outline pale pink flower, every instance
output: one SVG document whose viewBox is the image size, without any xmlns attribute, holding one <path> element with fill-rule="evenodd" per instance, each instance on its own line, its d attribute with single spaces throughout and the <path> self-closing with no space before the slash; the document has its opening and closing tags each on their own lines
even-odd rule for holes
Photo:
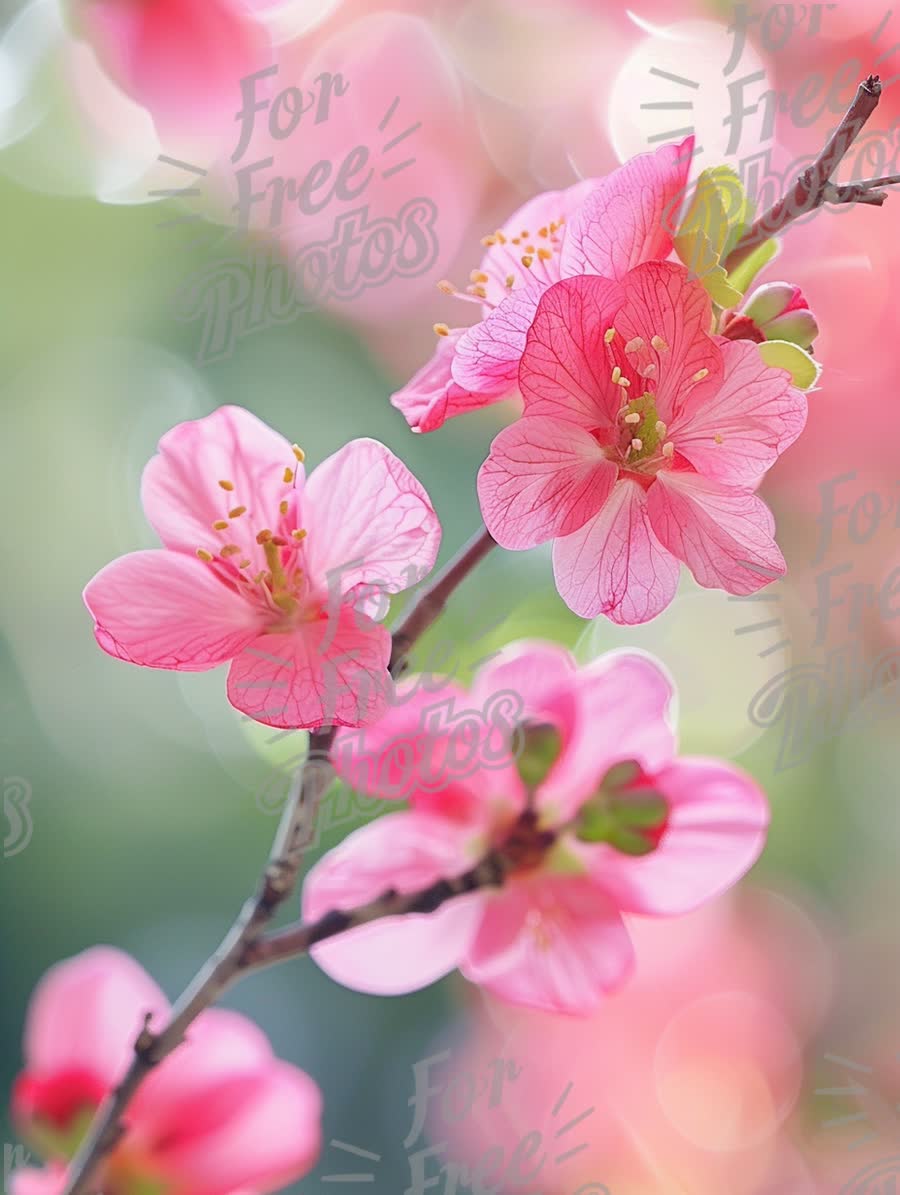
<svg viewBox="0 0 900 1195">
<path fill-rule="evenodd" d="M 432 431 L 450 417 L 501 400 L 514 390 L 529 328 L 543 293 L 560 279 L 587 274 L 618 279 L 638 263 L 668 257 L 673 248 L 674 210 L 685 188 L 695 143 L 693 137 L 631 160 L 603 179 L 587 179 L 565 190 L 543 193 L 522 205 L 499 230 L 484 238 L 487 250 L 467 292 L 456 296 L 482 305 L 483 320 L 468 328 L 451 330 L 449 344 L 438 343 L 436 359 L 390 399 L 416 431 Z"/>
<path fill-rule="evenodd" d="M 275 1190 L 299 1178 L 314 1166 L 320 1147 L 321 1095 L 315 1083 L 301 1070 L 276 1058 L 263 1032 L 238 1013 L 215 1009 L 203 1012 L 188 1032 L 185 1044 L 149 1074 L 126 1112 L 127 1133 L 106 1162 L 104 1192 L 144 1189 L 223 1195 L 248 1187 L 260 1193 Z M 53 1168 L 44 1172 L 27 1172 L 17 1179 L 19 1192 L 52 1192 L 61 1188 L 63 1165 L 72 1158 L 98 1105 L 122 1078 L 131 1060 L 133 1045 L 149 1014 L 157 1027 L 168 1013 L 168 1002 L 149 976 L 126 953 L 98 946 L 53 967 L 39 983 L 29 1006 L 24 1041 L 25 1068 L 15 1083 L 12 1105 L 13 1118 L 23 1135 Z"/>
<path fill-rule="evenodd" d="M 496 436 L 477 483 L 487 528 L 502 546 L 519 551 L 553 539 L 553 565 L 558 591 L 573 611 L 588 619 L 602 614 L 621 624 L 649 621 L 672 601 L 683 561 L 700 585 L 748 595 L 786 571 L 770 512 L 754 490 L 777 457 L 798 437 L 806 421 L 807 402 L 786 371 L 765 366 L 752 342 L 732 342 L 710 335 L 711 305 L 705 290 L 678 264 L 649 261 L 618 280 L 588 277 L 563 280 L 545 294 L 531 329 L 519 376 L 526 409 L 522 418 Z"/>
<path fill-rule="evenodd" d="M 84 590 L 99 645 L 112 656 L 144 666 L 185 671 L 204 671 L 231 661 L 227 695 L 234 706 L 262 723 L 282 727 L 316 727 L 324 724 L 357 725 L 378 716 L 392 688 L 388 672 L 391 635 L 374 620 L 386 613 L 384 595 L 399 592 L 428 574 L 440 543 L 440 523 L 422 486 L 385 446 L 368 438 L 351 441 L 304 478 L 301 451 L 244 409 L 225 406 L 204 419 L 180 424 L 162 437 L 159 454 L 149 462 L 142 481 L 143 508 L 165 547 L 123 556 L 102 569 Z"/>
<path fill-rule="evenodd" d="M 384 816 L 352 834 L 313 868 L 303 889 L 303 915 L 308 920 L 369 901 L 389 889 L 409 894 L 466 872 L 491 849 L 502 849 L 510 864 L 505 884 L 452 898 L 433 913 L 383 919 L 316 946 L 312 955 L 333 978 L 351 987 L 381 995 L 418 989 L 458 967 L 467 978 L 509 1002 L 569 1013 L 587 1013 L 629 976 L 634 955 L 623 915 L 674 916 L 692 910 L 730 887 L 755 862 L 765 839 L 769 813 L 765 797 L 750 778 L 729 765 L 702 758 L 676 758 L 671 682 L 652 658 L 634 652 L 614 653 L 581 670 L 563 647 L 526 642 L 507 647 L 476 674 L 468 703 L 482 710 L 504 693 L 515 699 L 516 718 L 499 744 L 497 723 L 451 747 L 442 730 L 431 743 L 427 710 L 458 696 L 456 689 L 394 706 L 378 725 L 357 736 L 351 752 L 341 750 L 347 732 L 339 733 L 332 756 L 340 773 L 357 788 L 395 793 L 398 755 L 418 768 L 418 782 L 409 786 L 411 809 Z M 513 751 L 513 733 L 536 724 L 556 731 L 559 754 L 529 795 Z M 598 800 L 616 825 L 604 839 L 585 841 L 585 817 Z M 450 767 L 454 748 L 469 751 L 470 768 Z M 435 757 L 447 769 L 448 783 L 434 790 Z"/>
</svg>

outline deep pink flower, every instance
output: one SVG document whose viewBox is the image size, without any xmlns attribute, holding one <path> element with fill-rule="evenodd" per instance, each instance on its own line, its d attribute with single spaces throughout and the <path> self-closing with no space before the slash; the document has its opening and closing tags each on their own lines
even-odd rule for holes
<svg viewBox="0 0 900 1195">
<path fill-rule="evenodd" d="M 272 56 L 270 34 L 245 0 L 69 0 L 72 28 L 92 46 L 104 70 L 127 95 L 150 111 L 160 135 L 219 132 L 233 125 L 233 115 L 240 102 L 240 82 L 243 77 L 267 65 Z"/>
<path fill-rule="evenodd" d="M 651 658 L 637 652 L 614 653 L 580 670 L 565 649 L 547 643 L 510 645 L 476 675 L 468 702 L 482 710 L 500 694 L 514 695 L 521 714 L 507 730 L 505 751 L 498 751 L 497 727 L 462 744 L 472 750 L 469 770 L 454 767 L 446 785 L 434 791 L 434 758 L 448 760 L 446 735 L 429 745 L 427 708 L 458 697 L 456 689 L 394 706 L 379 724 L 356 737 L 352 751 L 341 750 L 348 732 L 338 733 L 333 756 L 339 772 L 357 788 L 395 793 L 397 755 L 417 767 L 420 783 L 411 785 L 411 809 L 384 816 L 355 832 L 313 868 L 304 886 L 303 912 L 306 919 L 369 901 L 390 888 L 406 894 L 467 871 L 492 848 L 501 848 L 512 861 L 505 884 L 454 898 L 435 912 L 381 920 L 314 947 L 313 956 L 334 979 L 365 992 L 396 994 L 419 988 L 459 967 L 466 977 L 510 1002 L 570 1013 L 586 1013 L 630 974 L 633 951 L 622 913 L 672 917 L 697 907 L 731 886 L 756 860 L 765 838 L 769 810 L 764 796 L 751 779 L 729 765 L 701 758 L 678 758 L 670 719 L 673 692 L 669 679 Z M 512 750 L 512 730 L 536 723 L 556 730 L 560 751 L 530 798 Z M 606 811 L 625 822 L 602 840 L 584 841 L 583 818 L 618 776 Z"/>
<path fill-rule="evenodd" d="M 503 399 L 515 389 L 526 337 L 543 293 L 558 280 L 588 273 L 618 279 L 640 262 L 666 258 L 672 250 L 673 207 L 684 192 L 694 145 L 694 137 L 633 159 L 603 179 L 587 179 L 565 190 L 543 193 L 521 206 L 498 231 L 485 238 L 487 250 L 464 298 L 482 304 L 483 320 L 469 328 L 453 330 L 438 343 L 435 359 L 390 399 L 416 431 L 433 431 L 448 418 Z"/>
<path fill-rule="evenodd" d="M 485 523 L 502 547 L 521 550 L 552 539 L 554 570 L 558 591 L 573 611 L 588 619 L 603 613 L 617 623 L 636 624 L 653 618 L 673 600 L 682 561 L 700 585 L 743 595 L 757 590 L 785 571 L 770 512 L 754 491 L 765 472 L 804 429 L 807 402 L 786 371 L 764 366 L 755 344 L 712 337 L 709 296 L 681 265 L 649 261 L 617 281 L 586 276 L 562 281 L 545 294 L 531 329 L 519 372 L 525 415 L 497 436 L 477 481 Z"/>
<path fill-rule="evenodd" d="M 434 563 L 440 540 L 439 521 L 422 486 L 389 450 L 376 441 L 361 438 L 346 445 L 305 478 L 299 450 L 247 411 L 225 406 L 206 418 L 178 425 L 161 439 L 159 454 L 148 463 L 142 482 L 143 507 L 165 548 L 128 554 L 102 569 L 85 588 L 85 601 L 94 618 L 97 643 L 112 656 L 145 666 L 186 671 L 208 670 L 231 660 L 227 693 L 232 704 L 262 723 L 282 727 L 315 727 L 325 724 L 358 725 L 377 717 L 389 694 L 390 634 L 374 620 L 385 613 L 383 595 L 399 592 L 424 576 Z"/>
<path fill-rule="evenodd" d="M 140 1189 L 197 1195 L 224 1195 L 247 1187 L 259 1192 L 273 1191 L 299 1178 L 314 1166 L 320 1147 L 321 1096 L 315 1083 L 302 1070 L 276 1059 L 263 1032 L 238 1013 L 215 1009 L 203 1012 L 188 1032 L 186 1042 L 147 1077 L 126 1113 L 128 1132 L 106 1163 L 103 1190 L 111 1195 Z M 53 1192 L 62 1188 L 64 1164 L 72 1157 L 98 1105 L 123 1076 L 132 1056 L 132 1047 L 149 1013 L 157 1025 L 169 1010 L 164 996 L 136 962 L 118 950 L 99 946 L 54 966 L 39 983 L 29 1006 L 24 1043 L 25 1067 L 15 1084 L 11 1111 L 20 1131 L 52 1167 L 46 1172 L 29 1171 L 17 1178 L 17 1192 Z"/>
</svg>

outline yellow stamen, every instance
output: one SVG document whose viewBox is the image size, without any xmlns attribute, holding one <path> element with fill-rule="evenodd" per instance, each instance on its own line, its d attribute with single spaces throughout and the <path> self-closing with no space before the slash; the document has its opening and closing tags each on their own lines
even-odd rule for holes
<svg viewBox="0 0 900 1195">
<path fill-rule="evenodd" d="M 643 447 L 643 441 L 639 438 L 634 438 L 631 442 L 631 448 L 637 451 L 641 451 Z"/>
<path fill-rule="evenodd" d="M 612 374 L 612 381 L 614 384 L 618 384 L 622 375 L 621 369 L 618 365 L 613 368 Z"/>
<path fill-rule="evenodd" d="M 292 444 L 292 451 L 295 458 L 299 463 L 303 463 L 305 460 L 305 452 L 296 444 Z"/>
<path fill-rule="evenodd" d="M 256 542 L 261 545 L 263 545 L 270 541 L 273 533 L 268 529 L 263 529 L 256 535 Z"/>
<path fill-rule="evenodd" d="M 547 238 L 549 234 L 547 227 L 542 227 L 539 231 L 539 236 L 542 238 Z"/>
<path fill-rule="evenodd" d="M 667 442 L 663 445 L 662 452 L 663 456 L 670 458 L 674 457 L 675 447 L 672 442 Z"/>
<path fill-rule="evenodd" d="M 481 285 L 474 285 L 467 288 L 468 293 L 472 294 L 479 298 L 483 299 L 487 297 L 487 293 L 485 287 Z"/>
<path fill-rule="evenodd" d="M 476 270 L 472 270 L 470 274 L 470 281 L 473 283 L 487 283 L 489 280 L 489 276 L 482 271 Z"/>
<path fill-rule="evenodd" d="M 533 263 L 533 258 L 527 254 L 521 257 L 522 264 L 527 268 L 531 267 Z"/>
<path fill-rule="evenodd" d="M 511 274 L 506 276 L 505 283 L 507 288 L 512 288 L 515 283 L 515 276 Z"/>
<path fill-rule="evenodd" d="M 233 491 L 235 487 L 233 482 L 226 480 L 220 480 L 218 483 L 221 488 L 226 491 Z"/>
<path fill-rule="evenodd" d="M 721 445 L 723 442 L 723 437 L 717 432 L 714 436 L 714 440 L 717 445 Z"/>
<path fill-rule="evenodd" d="M 241 550 L 238 545 L 230 544 L 223 547 L 220 552 L 220 557 L 227 558 L 237 553 Z"/>
<path fill-rule="evenodd" d="M 624 421 L 627 424 L 635 425 L 641 423 L 641 415 L 635 411 L 625 416 Z"/>
<path fill-rule="evenodd" d="M 445 294 L 450 295 L 454 295 L 456 292 L 456 288 L 447 280 L 442 280 L 437 283 L 437 288 Z"/>
<path fill-rule="evenodd" d="M 659 352 L 664 352 L 668 351 L 669 346 L 663 338 L 658 335 L 654 335 L 651 339 L 651 344 L 653 348 Z"/>
<path fill-rule="evenodd" d="M 481 239 L 481 244 L 485 247 L 489 247 L 493 246 L 497 244 L 497 240 L 496 236 L 492 235 L 488 235 Z"/>
<path fill-rule="evenodd" d="M 542 247 L 538 249 L 537 254 L 540 260 L 546 261 L 552 259 L 552 251 L 545 248 L 546 247 Z"/>
<path fill-rule="evenodd" d="M 644 347 L 645 343 L 642 337 L 636 336 L 629 341 L 625 346 L 625 352 L 628 353 L 638 351 Z"/>
<path fill-rule="evenodd" d="M 289 502 L 286 500 L 282 500 L 279 505 L 279 510 L 282 515 L 287 515 L 289 508 Z"/>
<path fill-rule="evenodd" d="M 242 505 L 231 509 L 228 513 L 229 519 L 235 519 L 241 517 L 245 512 L 246 514 L 247 507 Z"/>
<path fill-rule="evenodd" d="M 250 566 L 251 560 L 245 558 L 240 561 L 238 566 L 240 569 L 244 569 Z"/>
<path fill-rule="evenodd" d="M 497 230 L 494 235 L 498 243 L 503 244 L 507 244 L 507 238 L 501 230 Z"/>
<path fill-rule="evenodd" d="M 624 388 L 630 388 L 631 384 L 630 380 L 624 377 L 620 377 L 617 384 Z"/>
<path fill-rule="evenodd" d="M 667 426 L 662 420 L 658 420 L 655 425 L 655 432 L 660 439 L 664 439 L 667 431 Z"/>
<path fill-rule="evenodd" d="M 617 333 L 614 327 L 610 327 L 604 335 L 604 340 L 607 345 L 611 344 L 615 337 Z"/>
<path fill-rule="evenodd" d="M 294 479 L 294 471 L 290 467 L 286 467 L 284 471 L 283 478 L 284 483 L 291 483 Z"/>
<path fill-rule="evenodd" d="M 294 539 L 299 542 L 306 538 L 308 534 L 306 530 L 296 529 L 290 533 Z"/>
<path fill-rule="evenodd" d="M 227 520 L 216 520 L 212 525 L 213 529 L 218 530 L 216 531 L 228 529 L 228 524 Z"/>
<path fill-rule="evenodd" d="M 448 325 L 444 323 L 435 323 L 433 326 L 433 330 L 438 336 L 443 337 L 449 336 L 450 332 L 450 329 Z"/>
<path fill-rule="evenodd" d="M 204 549 L 197 549 L 197 555 L 202 561 L 207 562 L 211 562 L 214 558 L 212 554 L 208 551 Z"/>
<path fill-rule="evenodd" d="M 693 379 L 695 382 L 699 382 L 705 379 L 709 374 L 709 370 L 706 368 L 702 368 L 693 375 Z"/>
</svg>

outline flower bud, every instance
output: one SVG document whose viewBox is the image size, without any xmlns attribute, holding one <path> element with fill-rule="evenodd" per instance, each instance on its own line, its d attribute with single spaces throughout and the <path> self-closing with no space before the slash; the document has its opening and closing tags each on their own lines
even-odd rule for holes
<svg viewBox="0 0 900 1195">
<path fill-rule="evenodd" d="M 804 349 L 810 348 L 818 334 L 818 325 L 800 288 L 791 284 L 780 282 L 773 282 L 757 288 L 738 316 L 750 320 L 765 340 L 781 340 L 793 343 Z"/>
</svg>

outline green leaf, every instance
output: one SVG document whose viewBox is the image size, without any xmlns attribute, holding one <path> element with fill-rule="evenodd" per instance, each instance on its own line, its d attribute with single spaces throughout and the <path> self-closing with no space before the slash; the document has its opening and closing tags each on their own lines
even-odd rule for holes
<svg viewBox="0 0 900 1195">
<path fill-rule="evenodd" d="M 527 789 L 533 791 L 544 781 L 558 758 L 562 749 L 562 738 L 557 728 L 548 724 L 524 724 L 517 729 L 521 739 L 521 748 L 516 761 L 519 774 Z"/>
<path fill-rule="evenodd" d="M 729 284 L 744 295 L 759 273 L 777 254 L 780 248 L 778 241 L 773 238 L 760 243 L 728 276 Z"/>
<path fill-rule="evenodd" d="M 796 345 L 786 341 L 772 340 L 758 344 L 758 348 L 764 362 L 771 367 L 785 369 L 791 374 L 795 386 L 803 390 L 809 390 L 817 381 L 821 372 L 821 367 L 808 352 Z"/>
<path fill-rule="evenodd" d="M 721 263 L 749 224 L 752 208 L 739 178 L 733 169 L 725 165 L 709 168 L 700 174 L 685 216 L 674 237 L 674 247 L 679 258 L 701 282 L 715 303 L 723 307 L 733 307 L 741 301 L 742 293 L 732 285 Z"/>
</svg>

